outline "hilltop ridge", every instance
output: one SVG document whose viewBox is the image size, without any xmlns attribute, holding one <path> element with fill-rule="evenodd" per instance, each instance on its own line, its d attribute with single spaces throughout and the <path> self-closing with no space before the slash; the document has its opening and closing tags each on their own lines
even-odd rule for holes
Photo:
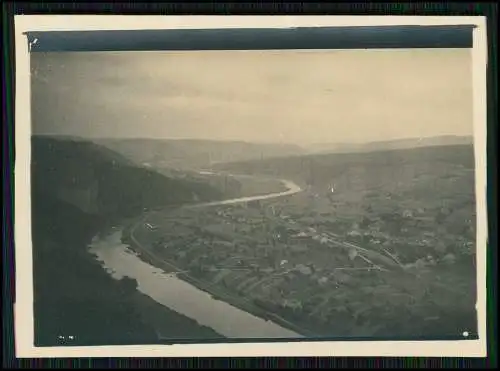
<svg viewBox="0 0 500 371">
<path fill-rule="evenodd" d="M 442 136 L 419 138 L 411 138 L 371 142 L 365 143 L 317 143 L 306 146 L 307 151 L 310 153 L 340 153 L 363 152 L 369 152 L 400 149 L 406 149 L 437 146 L 462 145 L 469 145 L 473 143 L 473 137 L 469 136 L 462 136 L 447 135 Z"/>
<path fill-rule="evenodd" d="M 142 164 L 147 163 L 154 167 L 166 167 L 195 169 L 206 168 L 215 163 L 228 162 L 275 157 L 285 157 L 304 153 L 303 149 L 299 146 L 291 144 L 276 144 L 252 143 L 241 141 L 225 141 L 190 139 L 95 139 L 96 143 L 111 149 L 125 156 L 135 162 Z"/>
</svg>

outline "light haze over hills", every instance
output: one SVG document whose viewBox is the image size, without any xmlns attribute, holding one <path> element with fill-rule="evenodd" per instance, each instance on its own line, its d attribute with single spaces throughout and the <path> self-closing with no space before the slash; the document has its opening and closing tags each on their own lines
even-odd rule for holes
<svg viewBox="0 0 500 371">
<path fill-rule="evenodd" d="M 359 152 L 369 152 L 373 151 L 397 149 L 406 149 L 433 146 L 443 146 L 454 145 L 473 144 L 473 136 L 437 136 L 439 137 L 417 138 L 412 138 L 389 141 L 384 141 L 365 143 L 320 143 L 307 146 L 308 152 L 315 153 L 336 153 Z"/>
<path fill-rule="evenodd" d="M 122 155 L 140 165 L 148 165 L 156 167 L 165 167 L 182 169 L 193 168 L 208 168 L 218 163 L 223 163 L 272 158 L 302 156 L 325 153 L 346 153 L 369 152 L 439 146 L 462 145 L 469 145 L 473 143 L 473 138 L 468 136 L 441 136 L 426 138 L 411 138 L 398 140 L 363 143 L 320 143 L 302 147 L 294 144 L 258 143 L 253 143 L 241 141 L 225 141 L 186 139 L 153 139 L 149 138 L 125 139 L 112 138 L 92 139 L 93 142 L 108 148 Z M 67 136 L 56 136 L 62 139 L 77 141 L 88 141 L 84 138 Z"/>
</svg>

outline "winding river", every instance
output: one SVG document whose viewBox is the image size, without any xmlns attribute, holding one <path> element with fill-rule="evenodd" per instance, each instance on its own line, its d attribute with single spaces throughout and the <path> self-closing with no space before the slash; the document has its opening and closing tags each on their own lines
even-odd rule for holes
<svg viewBox="0 0 500 371">
<path fill-rule="evenodd" d="M 195 320 L 200 324 L 211 328 L 218 333 L 228 338 L 297 338 L 302 336 L 273 322 L 255 316 L 225 302 L 214 299 L 211 295 L 180 279 L 170 273 L 165 273 L 161 270 L 143 261 L 121 241 L 122 231 L 114 228 L 108 235 L 94 237 L 89 247 L 89 251 L 100 261 L 113 278 L 118 279 L 127 276 L 136 279 L 138 283 L 138 290 L 164 306 Z M 281 180 L 289 189 L 284 192 L 190 205 L 189 207 L 201 207 L 232 204 L 287 196 L 300 192 L 301 188 L 293 182 L 286 180 Z"/>
</svg>

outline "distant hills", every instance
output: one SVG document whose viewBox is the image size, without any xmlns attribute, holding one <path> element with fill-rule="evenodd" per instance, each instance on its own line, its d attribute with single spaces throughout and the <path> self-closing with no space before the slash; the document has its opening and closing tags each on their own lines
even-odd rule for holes
<svg viewBox="0 0 500 371">
<path fill-rule="evenodd" d="M 125 215 L 134 214 L 145 207 L 149 207 L 185 203 L 197 200 L 212 200 L 222 197 L 221 193 L 208 185 L 183 179 L 173 179 L 146 168 L 140 167 L 124 156 L 109 149 L 91 142 L 34 136 L 32 140 L 32 188 L 34 193 L 53 197 L 77 207 L 85 213 L 99 215 Z"/>
<path fill-rule="evenodd" d="M 37 136 L 48 139 L 81 142 L 92 142 L 115 153 L 133 164 L 147 167 L 184 170 L 192 170 L 207 169 L 216 164 L 289 157 L 303 156 L 308 154 L 337 153 L 359 153 L 438 146 L 461 145 L 471 145 L 473 141 L 473 136 L 454 136 L 450 135 L 433 137 L 401 139 L 363 143 L 318 143 L 302 146 L 284 143 L 253 143 L 242 141 L 227 141 L 192 139 L 133 138 L 113 138 L 85 139 L 74 136 L 48 136 Z"/>
<path fill-rule="evenodd" d="M 310 153 L 343 153 L 366 152 L 380 151 L 398 149 L 404 149 L 425 147 L 434 146 L 461 145 L 473 144 L 473 137 L 469 136 L 449 136 L 443 136 L 420 138 L 413 138 L 385 141 L 381 141 L 365 143 L 323 143 L 313 144 L 306 147 L 305 150 Z"/>
<path fill-rule="evenodd" d="M 256 160 L 219 164 L 214 166 L 215 170 L 238 173 L 257 174 L 290 179 L 302 184 L 320 187 L 328 187 L 335 180 L 340 178 L 351 179 L 362 179 L 362 183 L 371 183 L 376 180 L 384 183 L 394 178 L 401 182 L 398 172 L 405 172 L 407 177 L 403 182 L 409 182 L 417 172 L 420 174 L 446 172 L 451 168 L 474 170 L 474 156 L 473 145 L 453 145 L 418 147 L 399 149 L 392 149 L 367 152 L 337 153 L 320 153 L 284 158 L 275 158 L 263 160 Z M 346 186 L 345 190 L 356 191 L 350 186 Z"/>
<path fill-rule="evenodd" d="M 207 168 L 216 163 L 241 161 L 274 157 L 286 157 L 306 153 L 304 149 L 296 145 L 288 144 L 273 144 L 251 143 L 240 141 L 223 141 L 188 139 L 100 139 L 93 142 L 111 149 L 140 164 L 148 164 L 154 167 L 166 167 L 182 169 L 198 169 Z"/>
<path fill-rule="evenodd" d="M 214 164 L 246 161 L 253 160 L 264 160 L 270 158 L 282 158 L 324 153 L 345 153 L 368 152 L 436 146 L 459 145 L 472 144 L 474 138 L 467 136 L 439 136 L 435 137 L 404 139 L 363 143 L 321 143 L 302 146 L 291 144 L 265 143 L 251 143 L 243 141 L 225 141 L 190 139 L 152 139 L 146 138 L 128 139 L 97 139 L 92 141 L 119 153 L 137 164 L 159 168 L 198 169 L 209 168 Z"/>
</svg>

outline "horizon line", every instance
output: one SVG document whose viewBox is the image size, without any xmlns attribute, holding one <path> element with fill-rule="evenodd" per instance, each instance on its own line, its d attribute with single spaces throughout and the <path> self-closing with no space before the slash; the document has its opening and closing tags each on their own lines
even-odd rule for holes
<svg viewBox="0 0 500 371">
<path fill-rule="evenodd" d="M 313 142 L 305 144 L 301 144 L 293 142 L 281 142 L 251 141 L 243 139 L 220 139 L 180 137 L 176 138 L 170 138 L 166 137 L 162 138 L 156 137 L 94 137 L 69 134 L 32 133 L 30 137 L 47 137 L 72 138 L 90 141 L 97 140 L 105 140 L 124 141 L 137 140 L 160 141 L 193 141 L 206 142 L 229 143 L 239 143 L 263 145 L 289 145 L 307 148 L 312 146 L 323 145 L 361 145 L 409 140 L 425 140 L 449 137 L 474 139 L 474 134 L 447 134 L 416 137 L 405 137 L 390 139 L 372 140 L 364 142 L 347 141 L 339 142 Z"/>
</svg>

